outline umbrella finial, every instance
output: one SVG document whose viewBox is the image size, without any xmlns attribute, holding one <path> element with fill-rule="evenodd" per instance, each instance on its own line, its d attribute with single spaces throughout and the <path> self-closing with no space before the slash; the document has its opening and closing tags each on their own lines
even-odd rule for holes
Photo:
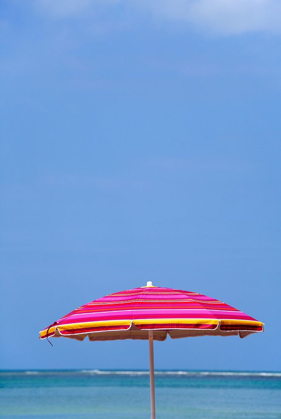
<svg viewBox="0 0 281 419">
<path fill-rule="evenodd" d="M 147 285 L 145 286 L 149 287 L 153 287 L 152 281 L 147 281 Z"/>
</svg>

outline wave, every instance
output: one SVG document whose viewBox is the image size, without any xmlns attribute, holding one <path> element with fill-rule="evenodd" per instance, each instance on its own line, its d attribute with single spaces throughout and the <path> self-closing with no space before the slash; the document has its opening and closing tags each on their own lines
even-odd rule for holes
<svg viewBox="0 0 281 419">
<path fill-rule="evenodd" d="M 209 371 L 155 371 L 155 376 L 185 376 L 202 377 L 206 376 L 223 377 L 227 376 L 232 377 L 281 377 L 281 372 L 247 372 Z M 80 372 L 84 374 L 97 375 L 122 375 L 120 376 L 128 375 L 133 376 L 150 375 L 149 371 L 119 370 L 100 370 L 96 369 L 94 370 L 81 370 Z"/>
<path fill-rule="evenodd" d="M 32 371 L 34 370 L 19 371 L 21 370 L 8 371 L 2 370 L 0 372 L 0 376 L 3 375 L 7 376 L 12 375 L 10 376 L 17 375 L 39 375 L 45 372 L 37 370 Z"/>
<path fill-rule="evenodd" d="M 262 376 L 267 377 L 281 377 L 281 373 L 275 372 L 228 372 L 211 372 L 205 371 L 207 372 L 200 372 L 196 373 L 197 375 L 206 376 L 225 376 L 250 377 L 258 377 Z"/>
<path fill-rule="evenodd" d="M 29 375 L 36 375 L 41 373 L 38 371 L 24 371 L 24 374 Z"/>
<path fill-rule="evenodd" d="M 150 374 L 148 370 L 114 370 L 85 369 L 81 370 L 42 370 L 8 371 L 0 370 L 0 375 L 27 375 L 31 376 L 46 375 L 76 375 L 80 374 L 87 375 L 112 376 L 147 376 Z M 159 370 L 154 372 L 156 376 L 184 376 L 197 378 L 204 377 L 241 377 L 257 378 L 261 377 L 268 378 L 281 378 L 281 372 L 265 372 L 225 371 L 196 371 L 174 370 L 166 371 L 168 370 Z"/>
<path fill-rule="evenodd" d="M 85 374 L 100 375 L 142 375 L 149 375 L 149 371 L 123 371 L 117 370 L 119 371 L 113 370 L 82 370 L 81 372 Z M 155 372 L 155 374 L 158 374 L 158 372 Z"/>
</svg>

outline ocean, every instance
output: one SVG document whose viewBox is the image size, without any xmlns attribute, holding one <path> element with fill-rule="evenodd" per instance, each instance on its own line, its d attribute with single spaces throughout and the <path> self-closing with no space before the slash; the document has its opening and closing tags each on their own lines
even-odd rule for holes
<svg viewBox="0 0 281 419">
<path fill-rule="evenodd" d="M 52 418 L 57 419 L 61 418 L 82 419 L 98 418 L 105 419 L 130 419 L 134 418 L 150 419 L 149 371 L 116 371 L 82 370 L 79 371 L 0 371 L 0 415 L 2 419 Z M 156 371 L 155 381 L 156 387 L 156 413 L 157 419 L 165 418 L 182 419 L 281 419 L 281 373 L 259 372 L 174 371 L 173 371 Z"/>
</svg>

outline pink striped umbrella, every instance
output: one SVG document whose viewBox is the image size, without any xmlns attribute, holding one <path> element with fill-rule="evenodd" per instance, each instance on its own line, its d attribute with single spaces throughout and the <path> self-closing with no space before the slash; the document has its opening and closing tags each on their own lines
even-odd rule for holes
<svg viewBox="0 0 281 419">
<path fill-rule="evenodd" d="M 237 335 L 243 338 L 251 334 L 263 331 L 263 323 L 258 321 L 244 313 L 218 300 L 193 292 L 153 286 L 152 282 L 148 282 L 147 286 L 115 293 L 93 301 L 76 309 L 52 324 L 39 333 L 41 339 L 52 337 L 66 337 L 83 341 L 87 336 L 90 341 L 98 341 L 122 339 L 149 339 L 150 369 L 151 413 L 151 418 L 155 419 L 155 397 L 154 374 L 153 340 L 164 341 L 169 333 L 170 338 L 177 338 L 208 335 L 225 336 Z"/>
</svg>

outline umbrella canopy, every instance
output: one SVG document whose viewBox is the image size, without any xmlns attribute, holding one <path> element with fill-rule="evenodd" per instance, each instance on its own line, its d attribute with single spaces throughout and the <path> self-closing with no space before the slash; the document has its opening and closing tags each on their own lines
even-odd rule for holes
<svg viewBox="0 0 281 419">
<path fill-rule="evenodd" d="M 119 292 L 100 298 L 82 306 L 71 312 L 40 332 L 40 338 L 55 337 L 64 337 L 82 340 L 87 336 L 92 341 L 101 340 L 132 339 L 148 339 L 148 330 L 153 330 L 153 339 L 161 341 L 165 340 L 168 334 L 173 338 L 206 335 L 218 335 L 223 336 L 238 335 L 242 338 L 250 334 L 263 331 L 263 323 L 258 321 L 244 313 L 218 300 L 193 292 L 153 286 L 149 281 L 147 286 Z"/>
<path fill-rule="evenodd" d="M 155 397 L 153 340 L 164 341 L 169 333 L 171 338 L 178 338 L 209 335 L 225 336 L 238 335 L 243 338 L 251 334 L 263 331 L 263 323 L 258 321 L 244 313 L 218 300 L 193 292 L 153 286 L 151 282 L 147 282 L 147 286 L 125 291 L 118 292 L 93 301 L 76 309 L 52 324 L 40 332 L 40 339 L 51 337 L 62 337 L 83 340 L 88 336 L 90 341 L 100 341 L 122 339 L 149 339 L 150 375 L 151 419 L 155 419 Z"/>
</svg>

